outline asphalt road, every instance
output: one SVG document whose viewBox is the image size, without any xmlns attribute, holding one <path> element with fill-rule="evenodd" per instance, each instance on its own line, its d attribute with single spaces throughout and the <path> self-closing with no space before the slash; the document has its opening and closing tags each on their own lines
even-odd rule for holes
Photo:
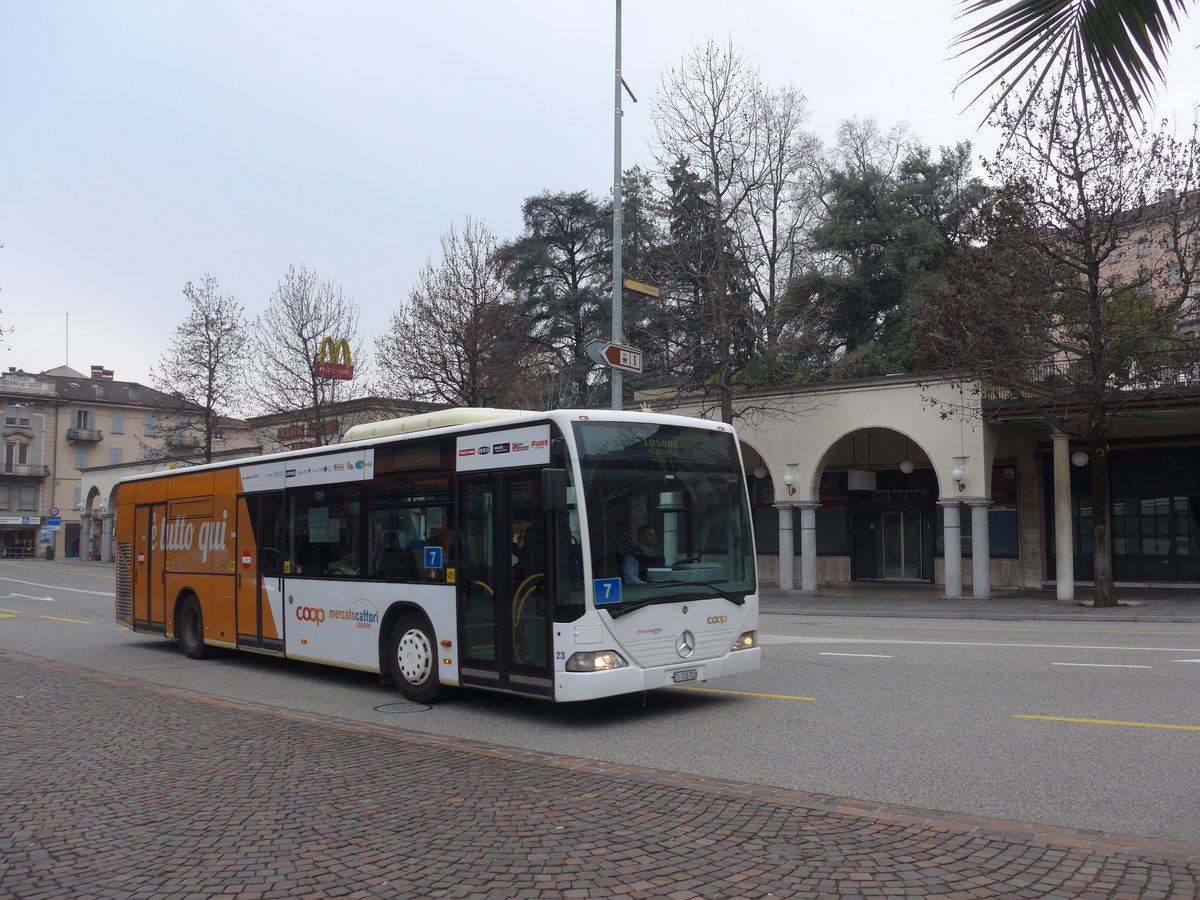
<svg viewBox="0 0 1200 900">
<path fill-rule="evenodd" d="M 372 676 L 238 653 L 200 662 L 184 658 L 170 641 L 129 633 L 113 622 L 111 573 L 94 567 L 34 562 L 0 562 L 0 647 L 165 684 L 306 711 L 548 752 L 928 809 L 1200 842 L 1200 804 L 1193 769 L 1200 729 L 1195 687 L 1200 676 L 1200 625 L 964 621 L 764 615 L 761 627 L 765 667 L 759 672 L 698 687 L 671 689 L 584 705 L 556 706 L 523 699 L 465 692 L 431 709 L 408 705 Z"/>
</svg>

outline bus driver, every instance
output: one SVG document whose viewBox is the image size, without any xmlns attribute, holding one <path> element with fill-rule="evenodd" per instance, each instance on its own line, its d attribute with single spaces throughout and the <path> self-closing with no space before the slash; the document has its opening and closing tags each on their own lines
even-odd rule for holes
<svg viewBox="0 0 1200 900">
<path fill-rule="evenodd" d="M 648 582 L 647 569 L 665 566 L 665 558 L 660 551 L 656 532 L 650 525 L 644 524 L 637 529 L 637 543 L 633 550 L 623 557 L 622 566 L 623 582 L 629 584 L 642 584 Z"/>
</svg>

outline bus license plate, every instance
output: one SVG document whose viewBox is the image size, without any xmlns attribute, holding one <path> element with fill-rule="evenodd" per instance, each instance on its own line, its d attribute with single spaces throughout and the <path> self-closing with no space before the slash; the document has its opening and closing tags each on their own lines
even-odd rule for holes
<svg viewBox="0 0 1200 900">
<path fill-rule="evenodd" d="M 690 669 L 688 670 L 683 670 L 673 673 L 673 681 L 676 683 L 688 682 L 697 680 L 697 669 Z"/>
</svg>

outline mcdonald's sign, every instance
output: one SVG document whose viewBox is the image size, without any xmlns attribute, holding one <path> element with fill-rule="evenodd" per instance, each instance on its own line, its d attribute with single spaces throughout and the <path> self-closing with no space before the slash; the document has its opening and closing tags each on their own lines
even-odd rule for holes
<svg viewBox="0 0 1200 900">
<path fill-rule="evenodd" d="M 322 340 L 314 365 L 314 373 L 317 377 L 348 380 L 353 378 L 353 368 L 349 346 L 345 338 L 336 340 L 327 337 Z"/>
</svg>

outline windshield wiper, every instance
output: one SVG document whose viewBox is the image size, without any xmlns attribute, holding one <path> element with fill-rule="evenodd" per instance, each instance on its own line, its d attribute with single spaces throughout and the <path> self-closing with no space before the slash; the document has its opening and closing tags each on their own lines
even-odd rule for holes
<svg viewBox="0 0 1200 900">
<path fill-rule="evenodd" d="M 609 613 L 612 618 L 616 619 L 642 608 L 657 604 L 674 602 L 681 599 L 690 599 L 686 597 L 681 598 L 679 595 L 665 595 L 652 598 L 627 605 L 622 605 L 615 608 L 604 607 Z"/>
<path fill-rule="evenodd" d="M 612 618 L 616 619 L 642 608 L 652 605 L 693 600 L 713 599 L 689 593 L 678 593 L 659 596 L 626 605 L 622 605 L 614 608 L 605 607 Z M 688 582 L 672 585 L 676 587 L 685 584 L 689 587 L 696 585 L 710 588 L 723 598 L 739 606 L 745 603 L 745 595 L 739 596 L 729 593 L 712 582 Z"/>
<path fill-rule="evenodd" d="M 730 593 L 718 586 L 716 582 L 702 581 L 686 582 L 690 585 L 699 585 L 708 587 L 717 592 L 719 596 L 739 606 L 745 604 L 745 595 L 739 596 Z M 698 599 L 707 599 L 705 598 L 695 598 Z"/>
</svg>

